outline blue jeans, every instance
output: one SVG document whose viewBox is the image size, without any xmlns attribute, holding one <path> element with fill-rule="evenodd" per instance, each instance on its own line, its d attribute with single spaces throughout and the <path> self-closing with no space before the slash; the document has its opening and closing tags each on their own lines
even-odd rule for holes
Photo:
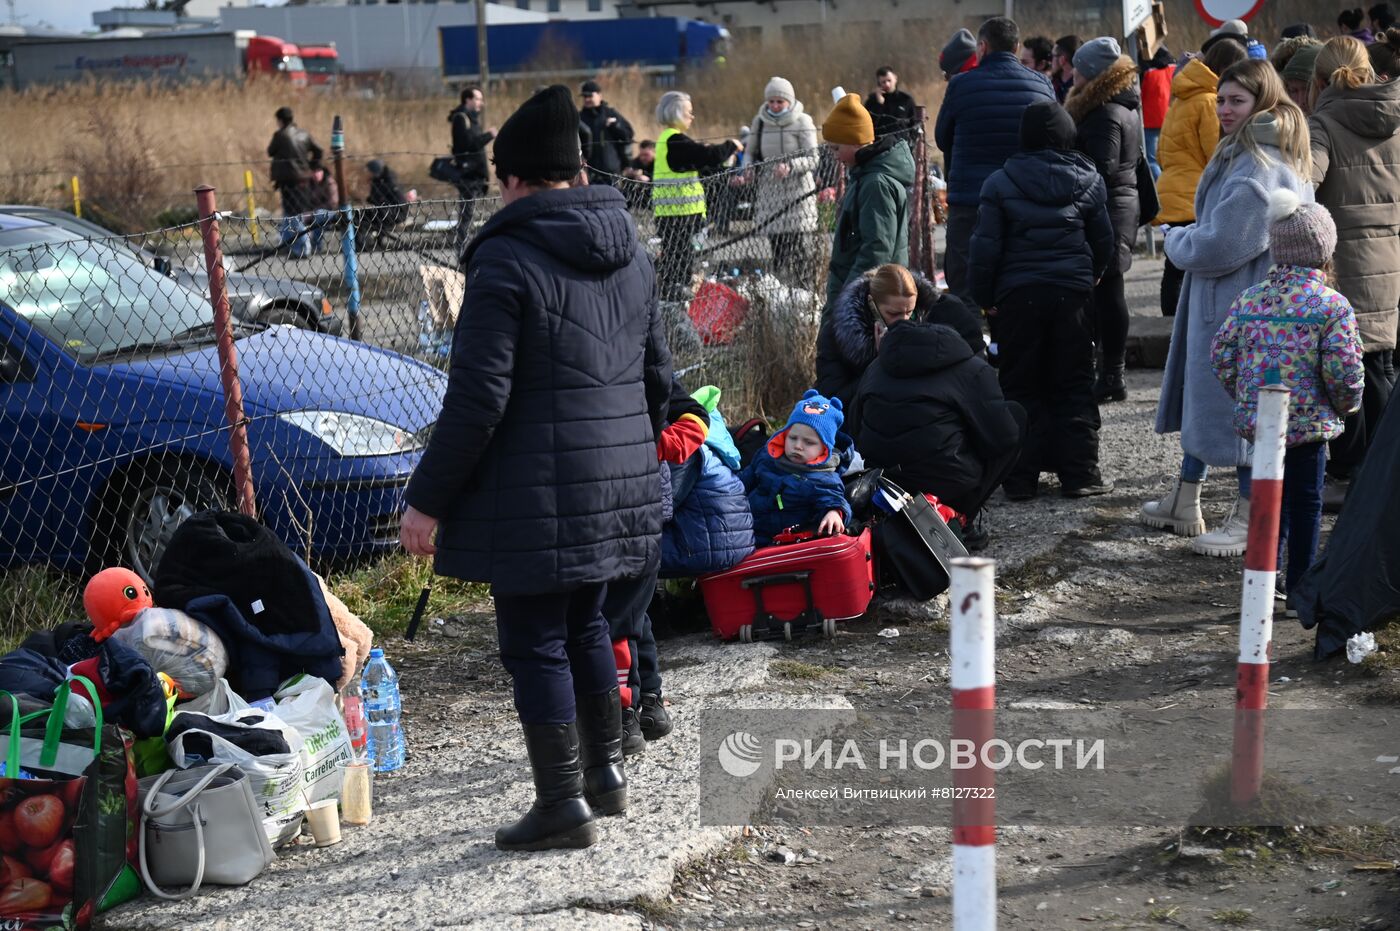
<svg viewBox="0 0 1400 931">
<path fill-rule="evenodd" d="M 1146 156 L 1154 181 L 1159 179 L 1162 170 L 1157 159 L 1158 144 L 1161 132 L 1161 128 L 1145 130 Z"/>
<path fill-rule="evenodd" d="M 1326 443 L 1316 442 L 1288 448 L 1285 455 L 1282 506 L 1280 512 L 1278 537 L 1280 566 L 1284 565 L 1286 552 L 1286 590 L 1291 592 L 1311 564 L 1316 553 L 1322 514 L 1322 492 L 1326 462 Z"/>
<path fill-rule="evenodd" d="M 1181 477 L 1182 481 L 1198 483 L 1204 481 L 1208 474 L 1208 465 L 1201 460 L 1189 454 L 1184 454 L 1181 469 Z M 1240 498 L 1248 499 L 1251 491 L 1251 468 L 1247 466 L 1236 467 Z"/>
<path fill-rule="evenodd" d="M 306 232 L 307 228 L 300 213 L 285 217 L 279 221 L 280 239 L 281 244 L 292 244 L 287 254 L 293 258 L 303 258 L 309 255 L 311 251 L 311 241 Z"/>
</svg>

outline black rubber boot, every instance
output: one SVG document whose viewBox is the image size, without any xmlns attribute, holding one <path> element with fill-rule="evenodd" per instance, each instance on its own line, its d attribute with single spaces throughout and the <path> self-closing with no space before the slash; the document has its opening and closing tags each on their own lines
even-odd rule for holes
<svg viewBox="0 0 1400 931">
<path fill-rule="evenodd" d="M 623 767 L 623 711 L 621 707 L 619 689 L 615 687 L 609 692 L 591 696 L 576 696 L 578 729 L 581 741 L 584 794 L 589 804 L 602 815 L 615 815 L 624 812 L 627 806 L 627 786 Z"/>
<path fill-rule="evenodd" d="M 637 709 L 633 708 L 622 709 L 623 737 L 622 749 L 625 756 L 632 756 L 643 752 L 646 748 L 646 740 L 643 734 Z"/>
<path fill-rule="evenodd" d="M 672 723 L 661 696 L 655 693 L 642 693 L 639 715 L 640 729 L 646 741 L 658 740 L 668 735 L 672 730 Z"/>
<path fill-rule="evenodd" d="M 1126 401 L 1127 393 L 1125 381 L 1125 364 L 1120 362 L 1115 364 L 1105 364 L 1095 388 L 1095 399 L 1100 403 Z"/>
<path fill-rule="evenodd" d="M 561 848 L 584 848 L 593 844 L 599 839 L 593 813 L 584 797 L 584 782 L 580 762 L 578 732 L 573 724 L 563 725 L 522 725 L 535 785 L 536 800 L 527 813 L 516 822 L 497 830 L 494 840 L 498 849 L 512 851 L 531 851 Z"/>
</svg>

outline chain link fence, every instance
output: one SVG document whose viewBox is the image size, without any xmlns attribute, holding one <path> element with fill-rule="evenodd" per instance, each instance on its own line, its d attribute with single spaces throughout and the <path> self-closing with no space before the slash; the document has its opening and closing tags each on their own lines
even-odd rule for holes
<svg viewBox="0 0 1400 931">
<path fill-rule="evenodd" d="M 79 592 L 88 572 L 117 563 L 151 576 L 176 526 L 199 509 L 246 507 L 320 571 L 395 551 L 403 492 L 439 411 L 451 352 L 453 325 L 464 295 L 459 251 L 501 207 L 499 198 L 426 200 L 270 217 L 241 216 L 239 200 L 222 194 L 215 224 L 183 223 L 128 237 L 107 236 L 67 211 L 39 207 L 0 211 L 0 623 L 9 635 L 80 614 Z M 753 165 L 722 168 L 703 178 L 706 216 L 681 223 L 653 216 L 657 185 L 632 177 L 601 177 L 622 192 L 658 269 L 659 296 L 677 371 L 687 386 L 718 385 L 731 423 L 752 416 L 780 417 L 811 383 L 831 237 L 843 185 L 840 167 L 821 149 Z M 931 265 L 932 184 L 915 184 L 911 264 Z M 215 309 L 221 279 L 229 310 L 226 326 Z M 246 442 L 247 468 L 242 470 L 232 437 Z M 905 135 L 922 157 L 923 139 L 916 129 Z"/>
</svg>

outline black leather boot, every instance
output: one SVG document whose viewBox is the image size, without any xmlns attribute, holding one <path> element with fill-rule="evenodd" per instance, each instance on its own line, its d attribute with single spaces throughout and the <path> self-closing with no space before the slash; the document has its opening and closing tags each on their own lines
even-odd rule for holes
<svg viewBox="0 0 1400 931">
<path fill-rule="evenodd" d="M 535 785 L 536 799 L 529 811 L 515 823 L 496 830 L 495 841 L 498 850 L 529 851 L 562 848 L 584 848 L 596 843 L 598 835 L 593 813 L 584 797 L 584 782 L 580 762 L 580 744 L 575 724 L 562 725 L 522 725 Z"/>
<path fill-rule="evenodd" d="M 609 692 L 591 696 L 576 696 L 578 731 L 580 736 L 584 791 L 588 803 L 602 815 L 622 814 L 627 808 L 627 786 L 623 766 L 623 728 L 619 689 L 615 687 Z"/>
<path fill-rule="evenodd" d="M 1115 364 L 1106 364 L 1101 371 L 1100 379 L 1095 387 L 1095 399 L 1099 402 L 1115 402 L 1127 400 L 1127 393 L 1125 379 L 1125 364 L 1120 362 Z"/>
<path fill-rule="evenodd" d="M 641 708 L 639 714 L 641 731 L 647 741 L 653 741 L 661 739 L 670 733 L 672 729 L 672 722 L 660 694 L 652 693 L 642 693 L 641 700 Z"/>
</svg>

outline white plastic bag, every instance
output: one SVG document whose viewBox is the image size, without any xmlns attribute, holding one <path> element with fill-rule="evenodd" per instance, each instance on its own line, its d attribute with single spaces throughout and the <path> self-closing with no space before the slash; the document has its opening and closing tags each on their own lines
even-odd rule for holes
<svg viewBox="0 0 1400 931">
<path fill-rule="evenodd" d="M 1377 651 L 1377 645 L 1374 636 L 1371 632 L 1363 632 L 1352 636 L 1346 643 L 1346 651 L 1349 662 L 1353 664 L 1359 664 L 1368 656 Z"/>
<path fill-rule="evenodd" d="M 202 696 L 212 689 L 227 671 L 228 655 L 222 640 L 210 629 L 181 611 L 162 608 L 148 608 L 139 612 L 131 624 L 116 631 L 111 638 L 130 647 L 147 660 L 156 672 L 164 672 L 177 682 L 182 697 Z"/>
<path fill-rule="evenodd" d="M 299 732 L 276 715 L 256 709 L 245 708 L 218 715 L 207 715 L 215 723 L 244 728 L 263 728 L 280 731 L 289 748 L 289 753 L 254 755 L 216 734 L 194 728 L 182 731 L 168 741 L 170 759 L 181 769 L 204 763 L 234 763 L 248 775 L 254 796 L 264 809 L 263 827 L 274 848 L 292 840 L 300 830 L 306 803 L 302 793 L 304 766 L 302 756 L 304 742 Z M 213 750 L 208 760 L 187 750 L 186 743 L 191 734 L 204 734 L 209 740 Z"/>
<path fill-rule="evenodd" d="M 232 689 L 226 679 L 219 678 L 213 687 L 207 692 L 189 701 L 177 704 L 176 713 L 188 711 L 214 716 L 224 715 L 230 712 L 246 710 L 252 706 Z"/>
<path fill-rule="evenodd" d="M 303 787 L 308 804 L 328 799 L 339 799 L 344 774 L 337 764 L 351 759 L 351 743 L 344 720 L 335 703 L 336 693 L 330 684 L 317 676 L 301 675 L 283 685 L 275 695 L 277 716 L 300 733 L 304 742 L 301 753 L 304 770 Z"/>
</svg>

